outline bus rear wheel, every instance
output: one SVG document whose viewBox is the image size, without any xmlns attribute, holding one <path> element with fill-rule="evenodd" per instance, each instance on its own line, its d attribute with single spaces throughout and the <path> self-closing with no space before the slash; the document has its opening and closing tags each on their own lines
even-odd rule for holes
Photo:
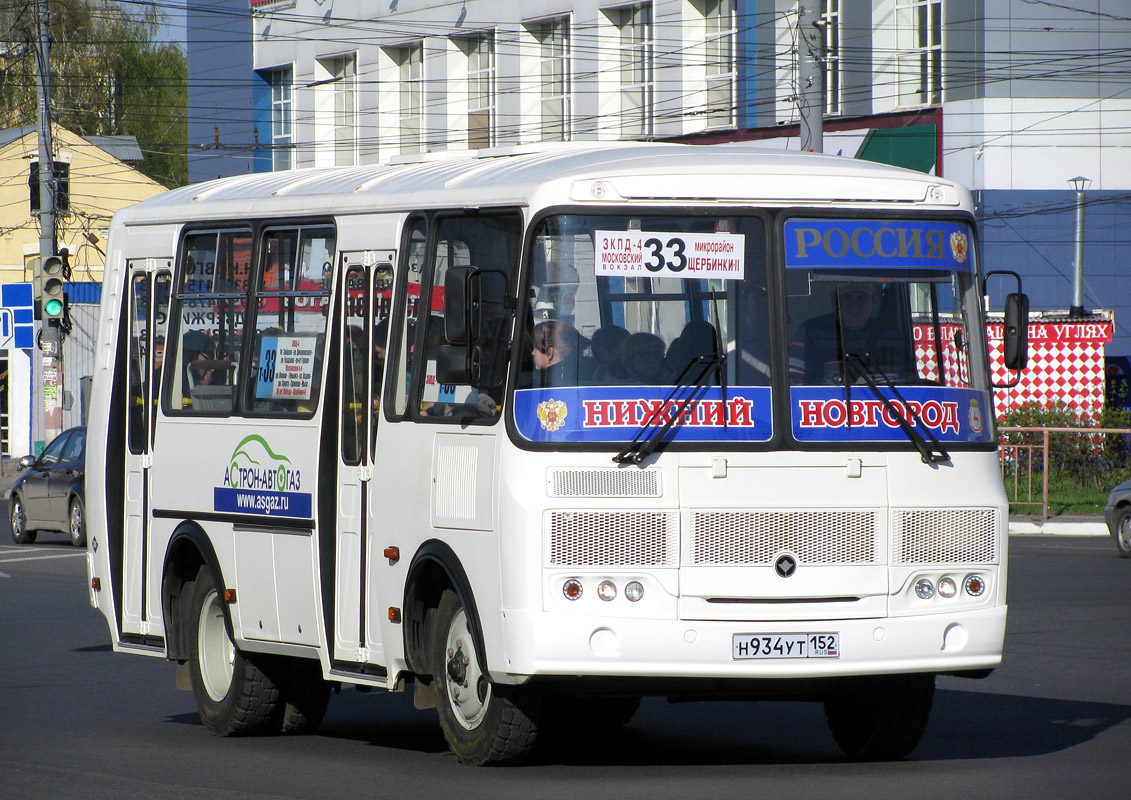
<svg viewBox="0 0 1131 800">
<path fill-rule="evenodd" d="M 280 700 L 278 660 L 264 655 L 240 652 L 227 632 L 222 601 L 209 568 L 203 565 L 191 587 L 188 624 L 190 655 L 189 662 L 192 689 L 202 723 L 214 734 L 224 736 L 246 735 L 270 732 L 275 729 Z"/>
<path fill-rule="evenodd" d="M 535 742 L 540 705 L 538 696 L 524 687 L 496 685 L 491 683 L 478 659 L 466 612 L 456 594 L 448 589 L 442 596 L 434 617 L 435 621 L 431 655 L 432 683 L 440 724 L 449 747 L 460 762 L 474 766 L 512 764 L 522 760 L 528 755 Z"/>
<path fill-rule="evenodd" d="M 838 745 L 851 758 L 864 761 L 898 760 L 908 755 L 919 742 L 925 730 L 933 701 L 936 677 L 932 674 L 909 674 L 846 679 L 841 686 L 825 699 L 825 713 L 829 727 Z"/>
</svg>

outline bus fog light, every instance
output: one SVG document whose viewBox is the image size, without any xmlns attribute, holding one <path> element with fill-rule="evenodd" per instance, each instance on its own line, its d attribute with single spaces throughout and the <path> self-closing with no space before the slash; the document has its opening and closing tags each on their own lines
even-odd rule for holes
<svg viewBox="0 0 1131 800">
<path fill-rule="evenodd" d="M 921 599 L 926 600 L 930 599 L 934 596 L 935 590 L 933 584 L 929 579 L 923 578 L 918 581 L 915 586 L 915 594 Z"/>
<path fill-rule="evenodd" d="M 637 602 L 643 597 L 644 591 L 642 584 L 638 581 L 631 581 L 625 585 L 624 592 L 626 598 L 631 602 Z"/>
<path fill-rule="evenodd" d="M 955 580 L 949 577 L 945 577 L 939 580 L 937 587 L 938 594 L 944 598 L 953 598 L 957 593 L 958 589 Z"/>
<path fill-rule="evenodd" d="M 985 591 L 986 587 L 986 583 L 982 576 L 978 575 L 971 575 L 966 578 L 964 585 L 965 590 L 968 595 L 975 597 L 981 596 Z"/>
<path fill-rule="evenodd" d="M 612 601 L 617 595 L 617 587 L 612 581 L 606 580 L 600 583 L 597 590 L 598 596 L 605 601 Z"/>
<path fill-rule="evenodd" d="M 563 593 L 568 600 L 577 600 L 582 596 L 583 590 L 582 584 L 579 580 L 570 578 L 563 585 Z"/>
</svg>

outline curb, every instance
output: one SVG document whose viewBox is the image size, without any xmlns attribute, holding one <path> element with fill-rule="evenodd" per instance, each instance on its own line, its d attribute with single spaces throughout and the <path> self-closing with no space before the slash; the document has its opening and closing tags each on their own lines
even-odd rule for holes
<svg viewBox="0 0 1131 800">
<path fill-rule="evenodd" d="M 1103 520 L 1093 521 L 1086 520 L 1074 521 L 1063 521 L 1052 519 L 1043 521 L 1011 519 L 1009 523 L 1009 535 L 1057 535 L 1080 536 L 1111 536 L 1106 524 Z"/>
</svg>

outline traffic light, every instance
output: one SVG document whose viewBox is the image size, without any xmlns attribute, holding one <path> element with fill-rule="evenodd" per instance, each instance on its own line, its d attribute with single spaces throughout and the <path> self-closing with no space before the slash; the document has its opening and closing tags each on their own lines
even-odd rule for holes
<svg viewBox="0 0 1131 800">
<path fill-rule="evenodd" d="M 64 262 L 60 256 L 52 255 L 43 259 L 40 270 L 39 301 L 38 306 L 40 319 L 50 321 L 62 321 L 65 315 L 66 307 L 66 301 L 64 289 Z"/>
</svg>

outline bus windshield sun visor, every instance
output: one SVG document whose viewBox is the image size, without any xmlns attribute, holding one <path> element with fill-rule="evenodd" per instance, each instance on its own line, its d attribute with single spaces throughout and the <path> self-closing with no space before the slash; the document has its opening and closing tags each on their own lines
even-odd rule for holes
<svg viewBox="0 0 1131 800">
<path fill-rule="evenodd" d="M 712 373 L 716 376 L 722 392 L 722 404 L 726 405 L 725 354 L 718 351 L 717 344 L 715 354 L 696 356 L 690 359 L 683 369 L 666 399 L 646 418 L 629 444 L 611 459 L 617 464 L 630 463 L 639 465 L 651 454 L 656 451 L 664 444 L 667 433 L 673 429 L 686 411 L 704 392 Z"/>
</svg>

